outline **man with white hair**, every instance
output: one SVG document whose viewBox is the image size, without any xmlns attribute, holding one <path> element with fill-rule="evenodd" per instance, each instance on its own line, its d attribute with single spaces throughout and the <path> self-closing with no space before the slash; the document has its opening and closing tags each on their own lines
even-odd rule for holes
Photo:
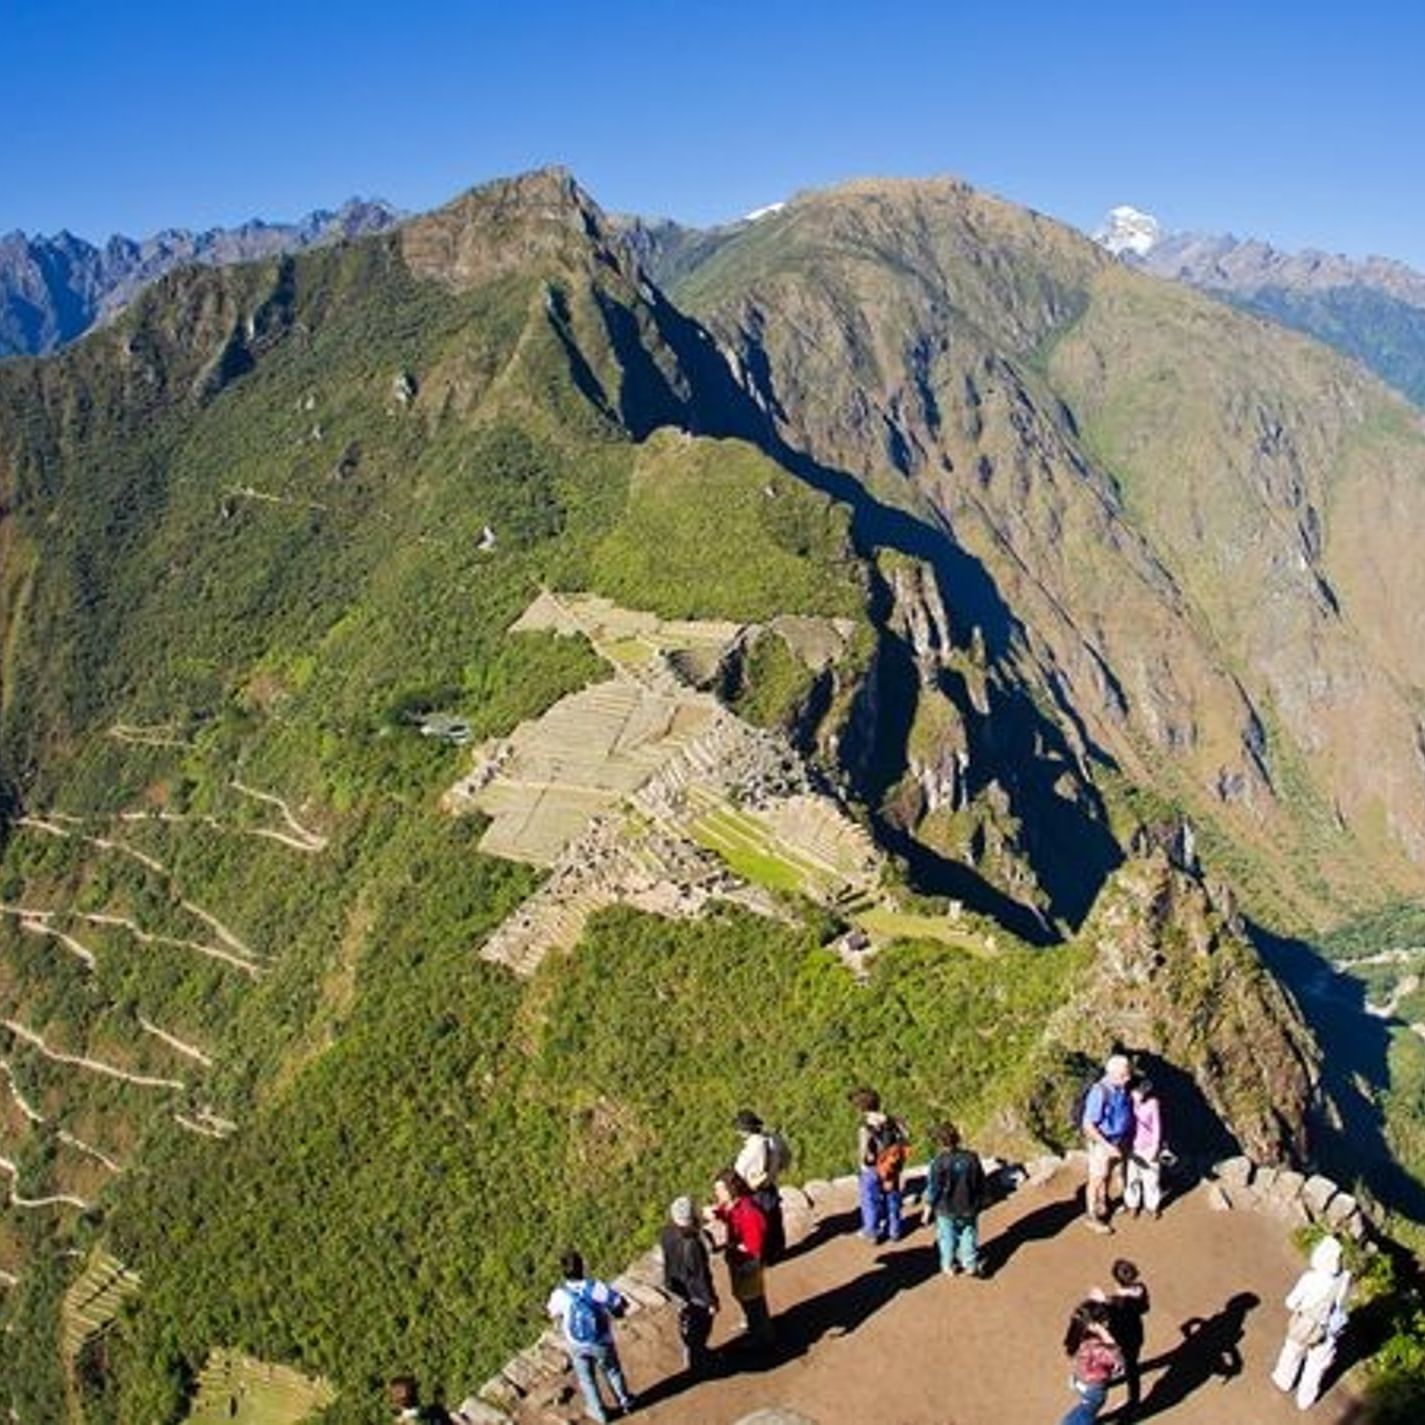
<svg viewBox="0 0 1425 1425">
<path fill-rule="evenodd" d="M 1106 1061 L 1103 1075 L 1089 1090 L 1084 1100 L 1081 1124 L 1088 1156 L 1088 1178 L 1086 1192 L 1086 1225 L 1096 1232 L 1111 1233 L 1109 1192 L 1111 1173 L 1124 1157 L 1125 1145 L 1133 1127 L 1133 1108 L 1128 1086 L 1132 1075 L 1131 1062 L 1125 1054 L 1114 1053 Z"/>
</svg>

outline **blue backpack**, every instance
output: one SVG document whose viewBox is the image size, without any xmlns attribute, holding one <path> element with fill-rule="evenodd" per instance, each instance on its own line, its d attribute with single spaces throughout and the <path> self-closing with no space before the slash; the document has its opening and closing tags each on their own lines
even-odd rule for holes
<svg viewBox="0 0 1425 1425">
<path fill-rule="evenodd" d="M 566 1334 L 571 1342 L 577 1345 L 595 1345 L 606 1336 L 606 1309 L 593 1299 L 593 1286 L 586 1282 L 578 1290 L 569 1289 L 570 1302 L 565 1321 Z"/>
</svg>

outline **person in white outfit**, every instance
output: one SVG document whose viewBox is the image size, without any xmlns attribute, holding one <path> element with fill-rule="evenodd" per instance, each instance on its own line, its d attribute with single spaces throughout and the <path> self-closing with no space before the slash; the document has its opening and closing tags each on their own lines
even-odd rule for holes
<svg viewBox="0 0 1425 1425">
<path fill-rule="evenodd" d="M 1272 1375 L 1273 1384 L 1286 1393 L 1295 1390 L 1296 1403 L 1302 1411 L 1312 1407 L 1319 1395 L 1323 1376 L 1334 1360 L 1338 1338 L 1345 1327 L 1351 1276 L 1343 1267 L 1341 1243 L 1329 1235 L 1318 1242 L 1312 1252 L 1309 1266 L 1286 1297 L 1285 1305 L 1291 1313 L 1285 1339 Z"/>
</svg>

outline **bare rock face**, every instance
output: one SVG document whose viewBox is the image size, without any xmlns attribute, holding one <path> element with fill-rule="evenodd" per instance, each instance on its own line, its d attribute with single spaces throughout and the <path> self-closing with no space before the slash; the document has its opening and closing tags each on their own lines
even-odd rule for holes
<svg viewBox="0 0 1425 1425">
<path fill-rule="evenodd" d="M 1306 1160 L 1306 1126 L 1318 1079 L 1319 1052 L 1295 1004 L 1264 967 L 1243 934 L 1226 895 L 1177 865 L 1158 847 L 1124 865 L 1108 882 L 1081 934 L 1092 955 L 1076 994 L 1048 1026 L 1048 1040 L 1097 1062 L 1115 1045 L 1161 1061 L 1186 1077 L 1247 1155 L 1258 1162 L 1277 1163 Z M 1172 1141 L 1173 1093 L 1163 1092 L 1168 1135 Z"/>
</svg>

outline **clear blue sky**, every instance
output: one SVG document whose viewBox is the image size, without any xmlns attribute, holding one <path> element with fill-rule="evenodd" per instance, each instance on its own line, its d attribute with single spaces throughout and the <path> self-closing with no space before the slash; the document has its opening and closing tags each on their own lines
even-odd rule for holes
<svg viewBox="0 0 1425 1425">
<path fill-rule="evenodd" d="M 706 222 L 734 216 L 799 189 L 857 175 L 949 173 L 1083 226 L 1121 200 L 1155 211 L 1169 226 L 1260 235 L 1284 245 L 1386 253 L 1425 267 L 1425 3 L 1415 0 L 1081 3 L 1065 0 L 908 3 L 830 0 L 562 0 L 328 0 L 187 0 L 0 0 L 0 230 L 71 230 L 88 237 L 290 216 L 361 193 L 417 210 L 485 178 L 557 160 L 570 166 L 604 206 Z"/>
</svg>

